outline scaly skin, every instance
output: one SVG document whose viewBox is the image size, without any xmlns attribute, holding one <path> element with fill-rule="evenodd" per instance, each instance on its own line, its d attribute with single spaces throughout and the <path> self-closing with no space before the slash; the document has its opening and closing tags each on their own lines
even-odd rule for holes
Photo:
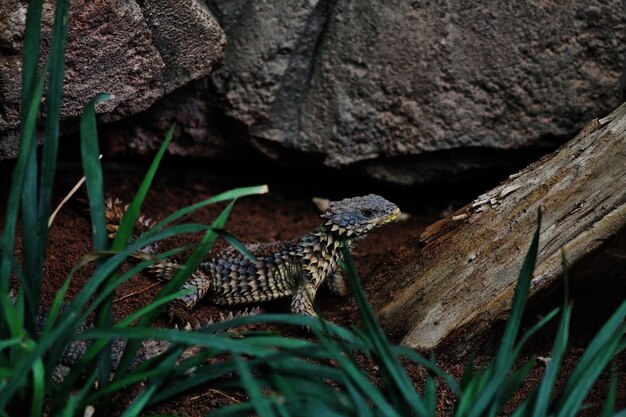
<svg viewBox="0 0 626 417">
<path fill-rule="evenodd" d="M 249 249 L 258 261 L 254 262 L 232 248 L 202 263 L 199 268 L 182 287 L 186 289 L 193 288 L 192 292 L 174 301 L 172 309 L 174 315 L 180 315 L 180 311 L 192 309 L 199 300 L 206 297 L 212 304 L 225 305 L 257 303 L 291 296 L 291 313 L 315 316 L 313 302 L 320 286 L 324 284 L 335 294 L 347 295 L 347 286 L 338 268 L 342 255 L 341 246 L 345 240 L 351 248 L 372 230 L 397 219 L 400 214 L 399 207 L 379 196 L 371 194 L 363 197 L 356 197 L 330 203 L 328 211 L 321 216 L 325 221 L 320 227 L 298 240 L 275 243 L 250 245 Z M 152 272 L 162 279 L 169 279 L 181 265 L 169 262 L 162 262 L 152 267 Z"/>
<path fill-rule="evenodd" d="M 325 284 L 333 294 L 346 295 L 348 291 L 346 283 L 338 268 L 342 255 L 341 247 L 345 241 L 351 248 L 372 230 L 397 219 L 401 213 L 394 204 L 377 195 L 368 195 L 330 203 L 328 211 L 321 216 L 324 222 L 320 227 L 298 240 L 274 243 L 249 245 L 248 249 L 256 256 L 256 263 L 231 248 L 201 264 L 199 268 L 182 287 L 189 288 L 194 287 L 193 292 L 174 301 L 173 311 L 177 315 L 177 308 L 190 309 L 203 297 L 215 304 L 226 305 L 256 303 L 287 297 L 292 297 L 291 310 L 295 314 L 314 315 L 313 303 L 317 290 Z M 81 340 L 74 340 L 67 347 L 55 372 L 56 380 L 62 380 L 67 371 L 86 350 L 91 343 Z M 145 342 L 133 360 L 134 366 L 162 352 L 170 345 L 166 342 L 150 340 Z M 106 212 L 109 230 L 113 235 L 126 210 L 120 201 L 108 199 Z M 170 262 L 159 262 L 151 267 L 151 271 L 161 279 L 169 279 L 182 265 Z M 117 339 L 112 342 L 113 369 L 117 368 L 126 340 Z M 144 230 L 152 225 L 152 220 L 140 216 L 137 227 Z M 186 350 L 180 358 L 193 357 L 198 349 L 193 347 Z M 47 316 L 47 311 L 41 311 L 37 318 L 42 329 Z M 198 328 L 212 323 L 210 319 Z M 143 258 L 150 255 L 143 253 L 137 256 Z M 84 329 L 91 325 L 84 325 Z"/>
</svg>

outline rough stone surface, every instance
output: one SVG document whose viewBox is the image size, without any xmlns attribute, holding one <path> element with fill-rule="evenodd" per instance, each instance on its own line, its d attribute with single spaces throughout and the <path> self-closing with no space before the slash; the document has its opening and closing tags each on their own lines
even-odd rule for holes
<svg viewBox="0 0 626 417">
<path fill-rule="evenodd" d="M 156 149 L 174 117 L 178 127 L 169 150 L 181 156 L 222 157 L 233 151 L 233 142 L 239 150 L 243 141 L 249 146 L 251 141 L 271 157 L 281 157 L 280 150 L 286 142 L 298 140 L 300 107 L 308 86 L 308 81 L 315 54 L 329 11 L 328 3 L 320 0 L 291 2 L 286 6 L 277 2 L 211 1 L 207 4 L 228 36 L 224 63 L 207 82 L 200 81 L 159 102 L 148 113 L 118 124 L 106 133 L 112 150 L 117 153 L 137 153 L 150 156 Z M 232 126 L 223 129 L 226 120 L 234 120 L 242 140 L 234 140 Z M 278 149 L 269 148 L 266 139 L 275 141 Z"/>
<path fill-rule="evenodd" d="M 101 121 L 110 122 L 144 110 L 166 94 L 192 80 L 208 75 L 222 59 L 226 36 L 207 8 L 196 0 L 173 1 L 151 1 L 111 0 L 95 2 L 83 0 L 76 0 L 71 3 L 66 59 L 66 70 L 62 118 L 66 131 L 73 130 L 85 104 L 97 93 L 104 91 L 112 94 L 112 99 L 98 106 Z M 14 156 L 18 145 L 21 65 L 21 44 L 23 37 L 26 5 L 17 0 L 4 0 L 0 5 L 0 95 L 0 159 Z M 50 2 L 44 5 L 43 48 L 46 57 L 53 12 Z"/>
<path fill-rule="evenodd" d="M 176 122 L 173 139 L 167 148 L 170 154 L 185 157 L 220 158 L 232 161 L 242 156 L 241 148 L 252 148 L 247 142 L 243 142 L 230 135 L 226 141 L 218 128 L 224 121 L 219 117 L 215 103 L 207 92 L 210 88 L 208 78 L 203 78 L 178 89 L 156 103 L 147 111 L 112 124 L 101 132 L 107 147 L 105 151 L 110 154 L 125 155 L 129 154 L 150 157 L 158 150 L 168 129 Z"/>
<path fill-rule="evenodd" d="M 395 157 L 458 149 L 512 149 L 548 145 L 574 134 L 585 122 L 618 106 L 620 99 L 619 79 L 626 50 L 626 16 L 623 2 L 499 2 L 447 3 L 369 0 L 358 1 L 301 1 L 284 8 L 276 2 L 255 3 L 214 0 L 208 2 L 229 38 L 224 67 L 212 75 L 224 112 L 244 124 L 261 150 L 275 149 L 275 145 L 323 155 L 328 166 L 342 166 L 385 156 L 388 162 L 375 162 L 365 170 L 372 175 L 393 180 L 398 169 L 404 181 L 419 181 L 420 174 L 406 173 L 412 169 L 410 160 L 403 159 L 400 169 Z"/>
<path fill-rule="evenodd" d="M 115 124 L 105 132 L 118 152 L 151 154 L 174 119 L 179 127 L 169 151 L 181 155 L 211 157 L 236 154 L 242 144 L 255 147 L 270 157 L 289 164 L 297 154 L 314 166 L 321 161 L 328 166 L 354 168 L 369 177 L 402 184 L 420 183 L 461 175 L 485 166 L 516 165 L 508 150 L 551 148 L 571 137 L 589 120 L 611 110 L 620 104 L 626 60 L 626 15 L 622 1 L 552 2 L 541 1 L 450 3 L 368 0 L 353 2 L 342 0 L 316 0 L 251 2 L 247 0 L 205 0 L 229 39 L 223 65 L 207 79 L 199 78 L 212 69 L 224 44 L 224 37 L 198 0 L 138 1 L 139 9 L 130 2 L 110 2 L 98 2 L 98 6 L 110 9 L 111 20 L 125 9 L 142 14 L 127 41 L 144 45 L 149 69 L 134 72 L 133 83 L 124 86 L 116 104 L 109 102 L 103 120 L 114 120 L 147 107 L 160 97 L 193 78 L 201 79 L 160 100 L 149 112 Z M 23 15 L 18 10 L 9 18 L 0 18 L 0 47 L 4 51 L 18 51 L 20 40 L 6 30 L 8 20 L 18 26 Z M 13 100 L 3 100 L 0 118 L 16 113 L 17 106 L 7 108 L 4 101 L 17 103 L 14 89 Z M 0 89 L 4 86 L 2 73 L 6 61 L 3 57 L 0 66 Z M 126 63 L 136 56 L 124 48 Z M 141 44 L 143 33 L 149 33 L 150 42 Z M 102 77 L 92 76 L 87 80 L 96 84 Z"/>
</svg>

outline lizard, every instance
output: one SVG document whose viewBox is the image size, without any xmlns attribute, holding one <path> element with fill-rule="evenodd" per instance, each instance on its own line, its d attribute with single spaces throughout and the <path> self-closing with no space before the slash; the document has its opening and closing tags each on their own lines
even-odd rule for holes
<svg viewBox="0 0 626 417">
<path fill-rule="evenodd" d="M 323 222 L 318 228 L 298 239 L 279 242 L 247 245 L 248 250 L 256 257 L 255 262 L 231 247 L 215 257 L 206 259 L 181 287 L 191 292 L 173 301 L 169 311 L 179 318 L 182 312 L 191 310 L 202 299 L 206 297 L 211 304 L 220 305 L 255 304 L 291 296 L 290 311 L 295 314 L 317 316 L 312 305 L 318 290 L 324 284 L 333 294 L 344 296 L 348 294 L 348 286 L 339 266 L 342 256 L 341 247 L 345 241 L 351 249 L 372 230 L 398 219 L 400 211 L 396 205 L 378 195 L 371 194 L 330 202 L 327 211 L 321 215 Z M 183 265 L 168 261 L 160 261 L 150 267 L 150 272 L 160 279 L 168 280 Z M 119 200 L 109 200 L 107 202 L 107 219 L 111 225 L 109 229 L 115 231 L 114 219 L 121 219 L 124 210 L 119 208 Z M 142 225 L 150 225 L 151 221 L 141 216 Z"/>
<path fill-rule="evenodd" d="M 377 195 L 372 194 L 330 202 L 328 210 L 320 216 L 324 221 L 318 228 L 298 239 L 273 243 L 251 244 L 247 248 L 255 255 L 255 262 L 232 248 L 204 261 L 183 286 L 194 290 L 174 301 L 174 308 L 192 309 L 200 299 L 206 297 L 211 302 L 218 305 L 253 304 L 291 296 L 291 313 L 314 316 L 313 302 L 318 289 L 325 284 L 332 293 L 345 296 L 348 292 L 348 287 L 339 267 L 342 256 L 341 246 L 346 243 L 352 248 L 372 230 L 397 219 L 400 215 L 400 210 L 396 205 Z M 56 381 L 61 381 L 78 358 L 82 356 L 90 345 L 89 341 L 74 339 L 66 347 L 54 375 Z M 166 342 L 151 339 L 143 342 L 133 361 L 134 366 L 163 352 L 170 344 Z M 114 234 L 126 210 L 120 200 L 108 198 L 106 202 L 107 229 Z M 149 268 L 159 279 L 169 279 L 182 265 L 168 261 L 160 261 Z M 125 339 L 114 339 L 112 343 L 112 369 L 116 369 L 126 343 Z M 138 219 L 138 228 L 148 228 L 154 224 L 152 220 L 142 215 Z M 38 326 L 41 330 L 46 321 L 47 311 L 41 310 L 38 316 Z M 180 360 L 194 356 L 198 348 L 190 347 L 183 352 Z M 193 329 L 200 329 L 212 323 L 213 319 L 208 319 L 204 325 L 196 325 Z M 145 260 L 153 248 L 137 256 Z M 237 315 L 257 314 L 255 310 L 246 311 Z M 93 325 L 86 323 L 79 330 L 84 331 Z M 16 297 L 9 295 L 13 302 Z"/>
</svg>

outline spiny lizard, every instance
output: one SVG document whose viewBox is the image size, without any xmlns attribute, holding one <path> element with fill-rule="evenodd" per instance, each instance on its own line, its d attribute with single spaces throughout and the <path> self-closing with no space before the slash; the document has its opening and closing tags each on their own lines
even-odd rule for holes
<svg viewBox="0 0 626 417">
<path fill-rule="evenodd" d="M 199 300 L 206 297 L 212 304 L 225 305 L 257 303 L 291 296 L 291 313 L 315 316 L 313 301 L 320 286 L 325 284 L 332 293 L 345 296 L 349 290 L 338 266 L 342 256 L 341 246 L 344 241 L 351 247 L 361 240 L 373 229 L 396 220 L 400 215 L 400 211 L 396 205 L 377 195 L 371 194 L 366 196 L 349 198 L 339 201 L 330 202 L 328 210 L 321 216 L 324 221 L 317 229 L 296 240 L 252 245 L 247 247 L 256 259 L 256 263 L 232 248 L 202 263 L 182 287 L 192 291 L 172 302 L 172 312 L 179 316 L 181 311 L 192 309 Z M 161 279 L 169 279 L 182 265 L 165 261 L 151 266 L 151 272 Z M 124 213 L 115 202 L 109 201 L 107 205 L 107 217 L 110 222 Z M 151 223 L 142 217 L 141 221 L 145 224 Z"/>
<path fill-rule="evenodd" d="M 312 304 L 318 289 L 324 283 L 334 294 L 347 295 L 348 288 L 338 268 L 342 255 L 341 247 L 344 241 L 351 247 L 361 240 L 373 229 L 397 219 L 401 213 L 394 204 L 377 195 L 369 195 L 331 202 L 327 211 L 321 216 L 324 222 L 320 227 L 297 240 L 274 243 L 249 245 L 248 249 L 255 255 L 256 263 L 231 247 L 214 258 L 206 260 L 182 287 L 193 288 L 192 292 L 174 301 L 174 308 L 191 309 L 201 298 L 206 297 L 214 304 L 235 304 L 256 303 L 292 296 L 291 311 L 298 314 L 315 315 Z M 63 353 L 60 364 L 55 371 L 55 379 L 62 380 L 70 367 L 84 354 L 91 342 L 78 339 L 70 342 Z M 170 346 L 166 341 L 148 340 L 143 345 L 133 360 L 134 365 L 159 354 Z M 125 208 L 119 200 L 108 199 L 106 207 L 106 215 L 110 232 L 114 233 L 125 212 Z M 182 265 L 171 262 L 159 262 L 150 268 L 161 279 L 169 279 Z M 126 344 L 125 339 L 115 339 L 112 343 L 112 365 L 115 370 Z M 154 222 L 141 215 L 138 221 L 140 228 L 150 227 Z M 48 313 L 43 309 L 38 316 L 39 327 L 43 328 Z M 192 347 L 183 352 L 182 359 L 194 356 L 198 348 Z M 209 318 L 205 324 L 195 326 L 199 328 L 213 322 Z M 80 331 L 89 328 L 90 324 L 84 324 Z"/>
</svg>

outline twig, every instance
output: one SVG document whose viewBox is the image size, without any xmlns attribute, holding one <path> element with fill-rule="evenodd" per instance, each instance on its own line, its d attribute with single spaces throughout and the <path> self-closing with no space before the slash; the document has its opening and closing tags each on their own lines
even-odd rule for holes
<svg viewBox="0 0 626 417">
<path fill-rule="evenodd" d="M 222 391 L 211 388 L 209 388 L 207 392 L 204 393 L 194 397 L 190 398 L 190 401 L 194 401 L 207 396 L 211 393 L 217 394 L 222 396 L 234 402 L 235 403 L 241 403 L 241 401 L 227 394 Z"/>
<path fill-rule="evenodd" d="M 117 302 L 121 301 L 132 296 L 134 296 L 142 293 L 151 289 L 158 285 L 160 285 L 160 283 L 153 283 L 147 287 L 135 292 L 127 294 L 119 298 L 113 300 L 114 303 Z"/>
<path fill-rule="evenodd" d="M 83 176 L 64 198 L 56 208 L 49 218 L 48 227 L 52 227 L 51 226 L 56 216 L 60 210 L 82 185 L 86 180 L 86 176 Z M 99 159 L 102 159 L 102 155 L 99 155 Z"/>
</svg>

